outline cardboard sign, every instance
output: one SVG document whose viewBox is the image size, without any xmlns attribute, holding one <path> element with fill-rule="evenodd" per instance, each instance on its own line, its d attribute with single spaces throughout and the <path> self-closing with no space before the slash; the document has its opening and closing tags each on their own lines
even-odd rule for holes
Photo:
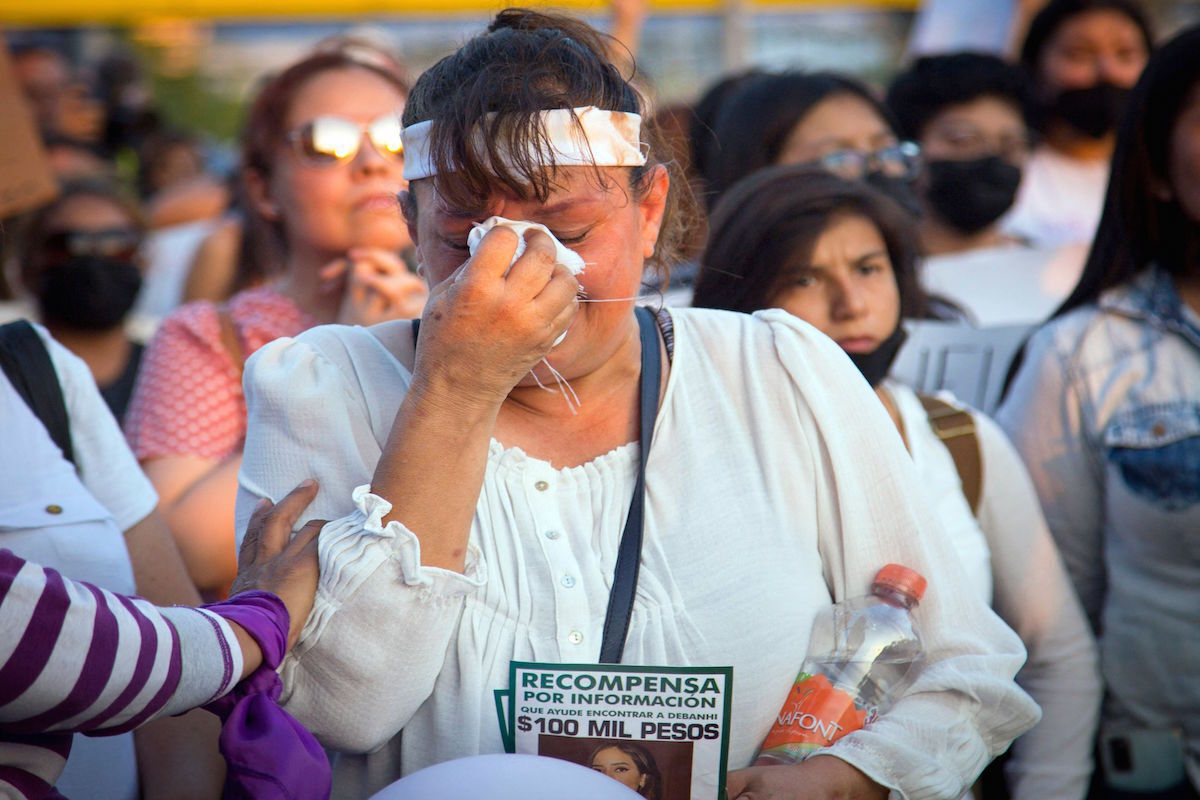
<svg viewBox="0 0 1200 800">
<path fill-rule="evenodd" d="M 666 800 L 718 800 L 723 794 L 727 767 L 732 681 L 731 667 L 669 667 L 580 664 L 511 663 L 510 689 L 496 691 L 497 711 L 507 751 L 548 756 L 572 761 L 602 772 L 638 790 L 648 781 L 657 785 L 653 795 Z"/>
<path fill-rule="evenodd" d="M 0 219 L 35 208 L 57 196 L 58 189 L 30 110 L 17 82 L 7 47 L 0 34 L 0 110 L 0 181 Z"/>
</svg>

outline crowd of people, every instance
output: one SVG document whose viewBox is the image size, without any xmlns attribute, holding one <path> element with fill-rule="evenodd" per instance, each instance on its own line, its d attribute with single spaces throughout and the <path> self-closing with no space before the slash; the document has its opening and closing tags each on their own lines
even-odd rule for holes
<svg viewBox="0 0 1200 800">
<path fill-rule="evenodd" d="M 613 40 L 572 15 L 512 9 L 412 81 L 395 55 L 359 39 L 332 38 L 262 82 L 247 107 L 237 175 L 210 176 L 197 142 L 160 119 L 135 61 L 114 55 L 96 67 L 97 91 L 82 91 L 64 55 L 44 46 L 14 49 L 13 67 L 60 183 L 58 198 L 5 226 L 0 367 L 0 795 L 20 797 L 366 797 L 425 767 L 506 748 L 493 714 L 512 662 L 595 663 L 613 642 L 610 621 L 631 541 L 636 566 L 616 658 L 625 665 L 732 665 L 727 792 L 731 800 L 904 797 L 1039 800 L 1198 800 L 1200 781 L 1200 26 L 1160 39 L 1136 0 L 1048 0 L 1031 18 L 1017 59 L 977 51 L 920 55 L 881 87 L 842 73 L 753 70 L 723 77 L 688 107 L 659 105 L 634 59 L 642 3 L 619 2 Z M 865 591 L 887 563 L 905 564 L 929 579 L 917 611 L 925 659 L 914 686 L 879 718 L 796 765 L 751 766 L 805 655 L 817 610 Z M 947 393 L 923 394 L 890 374 L 913 323 L 927 319 L 983 333 L 993 326 L 1029 326 L 994 418 Z M 663 796 L 663 774 L 639 744 L 603 741 L 586 762 L 646 797 Z"/>
</svg>

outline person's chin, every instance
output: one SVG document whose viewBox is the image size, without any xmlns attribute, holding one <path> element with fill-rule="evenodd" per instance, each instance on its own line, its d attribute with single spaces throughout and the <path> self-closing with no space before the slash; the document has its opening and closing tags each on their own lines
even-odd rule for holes
<svg viewBox="0 0 1200 800">
<path fill-rule="evenodd" d="M 384 219 L 380 218 L 358 226 L 351 236 L 352 247 L 369 247 L 398 252 L 412 244 L 406 228 L 402 225 L 397 225 L 395 219 Z"/>
</svg>

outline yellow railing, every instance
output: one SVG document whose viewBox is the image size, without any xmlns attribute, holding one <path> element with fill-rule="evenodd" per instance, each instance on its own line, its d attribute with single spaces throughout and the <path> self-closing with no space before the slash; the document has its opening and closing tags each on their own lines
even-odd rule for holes
<svg viewBox="0 0 1200 800">
<path fill-rule="evenodd" d="M 351 18 L 360 16 L 488 14 L 508 5 L 543 5 L 605 15 L 608 4 L 602 0 L 558 0 L 551 2 L 532 0 L 505 2 L 493 0 L 0 0 L 0 25 L 15 26 L 38 25 L 139 24 L 150 20 L 179 19 L 247 20 L 286 17 L 330 17 Z M 839 7 L 843 8 L 868 7 L 911 9 L 919 5 L 919 0 L 857 0 L 838 2 L 830 0 L 741 0 L 744 8 L 776 11 L 791 8 Z M 720 13 L 728 4 L 728 0 L 651 0 L 651 11 L 669 13 Z"/>
</svg>

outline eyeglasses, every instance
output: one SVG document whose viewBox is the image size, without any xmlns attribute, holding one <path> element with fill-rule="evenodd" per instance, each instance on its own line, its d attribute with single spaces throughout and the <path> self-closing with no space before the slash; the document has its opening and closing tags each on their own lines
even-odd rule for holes
<svg viewBox="0 0 1200 800">
<path fill-rule="evenodd" d="M 910 180 L 916 176 L 920 161 L 920 148 L 915 142 L 903 141 L 868 154 L 853 150 L 842 150 L 830 153 L 806 163 L 806 165 L 819 168 L 849 180 L 860 180 L 872 172 L 878 172 L 890 177 Z"/>
<path fill-rule="evenodd" d="M 403 147 L 401 138 L 402 126 L 398 115 L 391 113 L 364 124 L 336 116 L 320 116 L 290 132 L 286 137 L 292 143 L 299 158 L 311 166 L 329 166 L 351 160 L 357 154 L 365 133 L 379 154 L 399 162 L 403 157 Z"/>
<path fill-rule="evenodd" d="M 111 228 L 91 231 L 59 231 L 50 233 L 44 237 L 42 246 L 43 258 L 47 264 L 61 263 L 75 257 L 96 256 L 119 260 L 131 261 L 136 257 L 141 239 L 140 233 L 134 228 Z"/>
</svg>

